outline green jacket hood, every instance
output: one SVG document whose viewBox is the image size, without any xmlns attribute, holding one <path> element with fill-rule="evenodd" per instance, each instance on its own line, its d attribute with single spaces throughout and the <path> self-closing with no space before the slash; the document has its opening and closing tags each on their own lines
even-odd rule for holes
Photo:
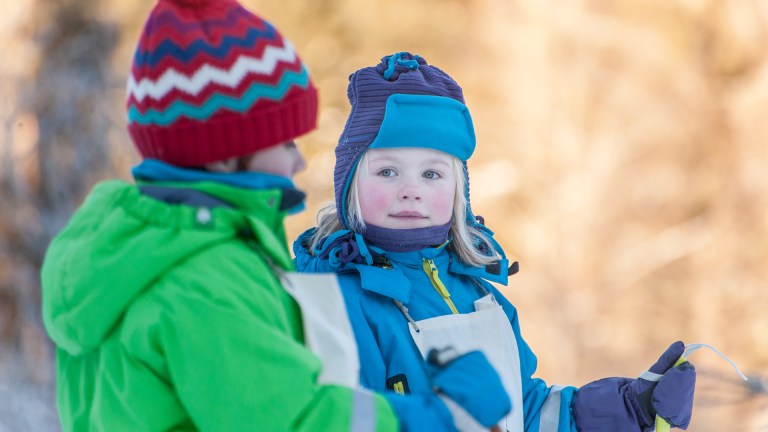
<svg viewBox="0 0 768 432">
<path fill-rule="evenodd" d="M 110 181 L 97 185 L 63 231 L 50 243 L 42 269 L 43 319 L 48 333 L 58 346 L 73 355 L 86 353 L 99 346 L 119 321 L 125 311 L 135 299 L 176 266 L 199 252 L 246 232 L 256 237 L 275 264 L 285 268 L 290 268 L 290 257 L 285 249 L 282 222 L 284 213 L 278 210 L 281 194 L 278 190 L 247 191 L 227 186 L 208 184 L 206 192 L 238 207 L 204 208 L 185 205 L 172 205 L 144 195 L 136 185 L 118 181 Z M 245 210 L 237 206 L 239 202 L 247 203 Z"/>
</svg>

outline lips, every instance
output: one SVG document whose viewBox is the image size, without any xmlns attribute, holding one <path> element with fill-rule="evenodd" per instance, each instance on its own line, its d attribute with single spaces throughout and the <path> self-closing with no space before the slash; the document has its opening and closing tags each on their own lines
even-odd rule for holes
<svg viewBox="0 0 768 432">
<path fill-rule="evenodd" d="M 419 212 L 415 211 L 404 211 L 389 215 L 392 216 L 390 217 L 416 219 L 425 218 L 427 217 L 425 216 Z"/>
</svg>

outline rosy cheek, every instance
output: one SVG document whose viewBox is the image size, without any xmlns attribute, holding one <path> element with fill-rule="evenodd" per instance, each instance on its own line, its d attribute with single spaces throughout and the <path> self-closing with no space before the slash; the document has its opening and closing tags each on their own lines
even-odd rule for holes
<svg viewBox="0 0 768 432">
<path fill-rule="evenodd" d="M 436 193 L 433 197 L 433 214 L 440 223 L 447 223 L 452 216 L 454 199 L 453 194 L 448 191 L 441 193 Z"/>
<path fill-rule="evenodd" d="M 360 204 L 363 220 L 370 223 L 374 223 L 383 218 L 389 201 L 386 190 L 374 184 L 361 183 L 359 191 L 360 197 Z"/>
</svg>

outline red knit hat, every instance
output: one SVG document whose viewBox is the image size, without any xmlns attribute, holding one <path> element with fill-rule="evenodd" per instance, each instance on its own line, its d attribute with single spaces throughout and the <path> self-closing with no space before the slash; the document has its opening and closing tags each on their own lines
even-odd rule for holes
<svg viewBox="0 0 768 432">
<path fill-rule="evenodd" d="M 177 166 L 197 166 L 231 157 L 243 156 L 295 138 L 315 129 L 317 120 L 317 92 L 292 44 L 267 22 L 247 10 L 234 0 L 159 0 L 146 23 L 135 54 L 127 91 L 128 128 L 133 141 L 144 158 L 155 158 Z"/>
</svg>

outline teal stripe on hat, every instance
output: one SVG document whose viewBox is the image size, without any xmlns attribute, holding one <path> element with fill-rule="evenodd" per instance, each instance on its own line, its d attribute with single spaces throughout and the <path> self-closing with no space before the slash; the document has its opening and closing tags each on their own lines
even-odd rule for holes
<svg viewBox="0 0 768 432">
<path fill-rule="evenodd" d="M 201 121 L 206 120 L 222 109 L 226 109 L 237 112 L 247 112 L 261 97 L 277 101 L 281 100 L 294 84 L 306 89 L 309 85 L 309 73 L 303 65 L 300 72 L 286 70 L 276 87 L 256 82 L 241 96 L 224 95 L 218 92 L 214 93 L 203 105 L 196 106 L 180 100 L 175 101 L 164 111 L 150 109 L 145 113 L 141 114 L 135 105 L 131 105 L 128 111 L 129 123 L 137 123 L 141 125 L 149 125 L 168 126 L 182 116 Z"/>
</svg>

